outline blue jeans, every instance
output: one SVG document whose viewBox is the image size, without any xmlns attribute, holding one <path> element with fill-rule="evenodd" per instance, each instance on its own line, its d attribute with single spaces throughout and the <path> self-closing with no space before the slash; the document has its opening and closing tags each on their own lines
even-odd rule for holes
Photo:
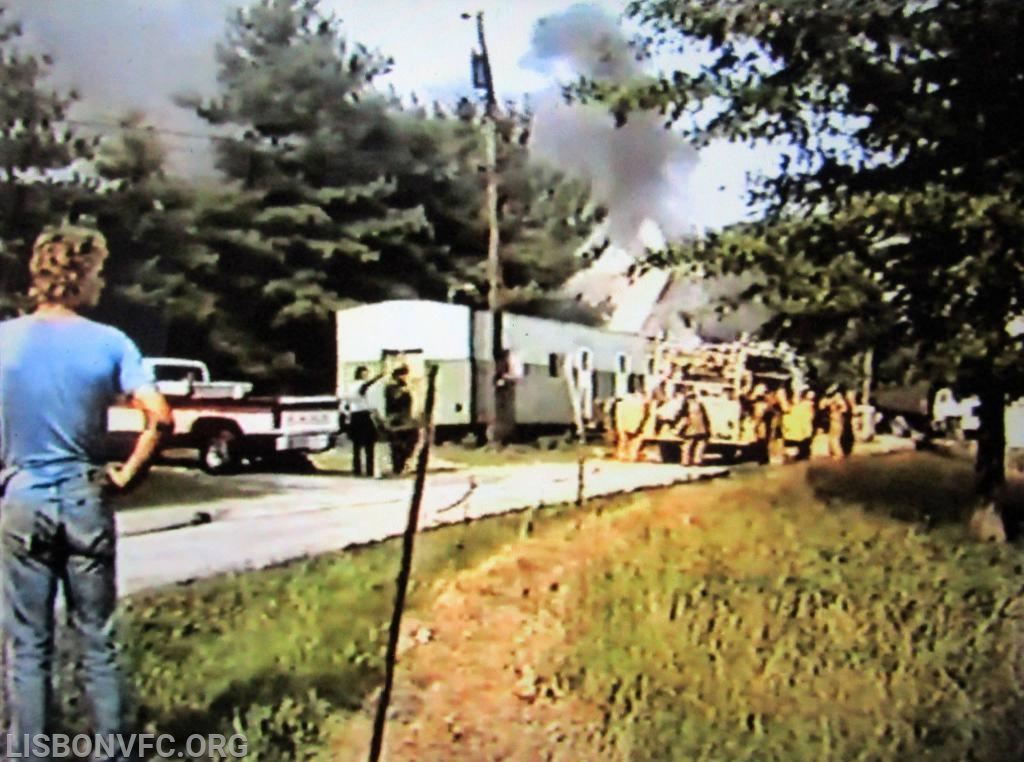
<svg viewBox="0 0 1024 762">
<path fill-rule="evenodd" d="M 55 604 L 58 585 L 62 585 L 68 621 L 78 641 L 84 692 L 91 710 L 94 734 L 122 733 L 122 687 L 112 623 L 116 604 L 115 550 L 115 523 L 112 509 L 103 503 L 100 468 L 78 463 L 55 470 L 20 470 L 8 479 L 0 506 L 0 547 L 2 551 L 3 623 L 6 639 L 6 691 L 10 721 L 11 752 L 24 754 L 33 748 L 24 749 L 23 738 L 52 732 L 49 724 L 54 654 Z"/>
</svg>

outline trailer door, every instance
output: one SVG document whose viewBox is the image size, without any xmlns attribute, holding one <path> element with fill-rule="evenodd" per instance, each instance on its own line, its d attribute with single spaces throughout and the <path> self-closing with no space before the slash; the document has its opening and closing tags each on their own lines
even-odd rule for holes
<svg viewBox="0 0 1024 762">
<path fill-rule="evenodd" d="M 616 365 L 615 370 L 613 396 L 620 398 L 626 395 L 630 390 L 631 359 L 627 354 L 619 352 L 616 357 Z"/>
<path fill-rule="evenodd" d="M 586 422 L 594 419 L 594 385 L 593 356 L 591 351 L 586 348 L 580 348 L 575 355 L 572 376 L 576 392 L 579 400 L 581 415 Z"/>
</svg>

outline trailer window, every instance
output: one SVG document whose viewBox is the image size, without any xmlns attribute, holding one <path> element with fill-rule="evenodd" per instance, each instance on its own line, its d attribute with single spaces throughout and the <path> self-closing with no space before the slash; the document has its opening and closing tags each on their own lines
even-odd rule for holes
<svg viewBox="0 0 1024 762">
<path fill-rule="evenodd" d="M 561 356 L 557 353 L 550 353 L 548 359 L 548 366 L 549 376 L 553 378 L 559 377 L 561 374 Z"/>
<path fill-rule="evenodd" d="M 587 371 L 591 370 L 591 352 L 587 349 L 580 349 L 578 355 L 578 366 L 581 371 Z"/>
<path fill-rule="evenodd" d="M 629 372 L 629 359 L 627 355 L 623 353 L 617 353 L 617 368 L 618 372 L 624 374 Z"/>
</svg>

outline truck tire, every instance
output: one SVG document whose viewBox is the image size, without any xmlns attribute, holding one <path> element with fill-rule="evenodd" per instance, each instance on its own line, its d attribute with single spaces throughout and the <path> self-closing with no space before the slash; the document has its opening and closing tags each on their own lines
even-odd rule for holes
<svg viewBox="0 0 1024 762">
<path fill-rule="evenodd" d="M 225 428 L 209 433 L 201 445 L 199 452 L 199 460 L 201 468 L 209 474 L 220 475 L 232 472 L 237 469 L 239 462 L 237 436 L 232 430 Z"/>
</svg>

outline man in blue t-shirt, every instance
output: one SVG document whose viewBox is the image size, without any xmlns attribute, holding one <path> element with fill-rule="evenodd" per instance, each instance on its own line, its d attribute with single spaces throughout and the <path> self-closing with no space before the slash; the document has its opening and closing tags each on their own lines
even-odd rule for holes
<svg viewBox="0 0 1024 762">
<path fill-rule="evenodd" d="M 145 368 L 135 344 L 119 330 L 81 317 L 77 310 L 96 306 L 103 284 L 100 274 L 108 251 L 102 234 L 85 228 L 65 227 L 46 230 L 35 242 L 30 262 L 32 313 L 0 324 L 0 540 L 2 547 L 3 626 L 7 641 L 6 687 L 10 718 L 8 754 L 36 760 L 42 748 L 33 739 L 49 732 L 48 721 L 54 641 L 54 609 L 58 584 L 62 584 L 68 619 L 80 643 L 82 673 L 96 735 L 122 732 L 122 689 L 112 624 L 116 602 L 114 514 L 104 497 L 131 486 L 156 451 L 162 432 L 171 425 L 170 409 Z M 108 406 L 120 395 L 128 395 L 148 421 L 129 458 L 120 466 L 103 467 L 103 444 Z"/>
</svg>

